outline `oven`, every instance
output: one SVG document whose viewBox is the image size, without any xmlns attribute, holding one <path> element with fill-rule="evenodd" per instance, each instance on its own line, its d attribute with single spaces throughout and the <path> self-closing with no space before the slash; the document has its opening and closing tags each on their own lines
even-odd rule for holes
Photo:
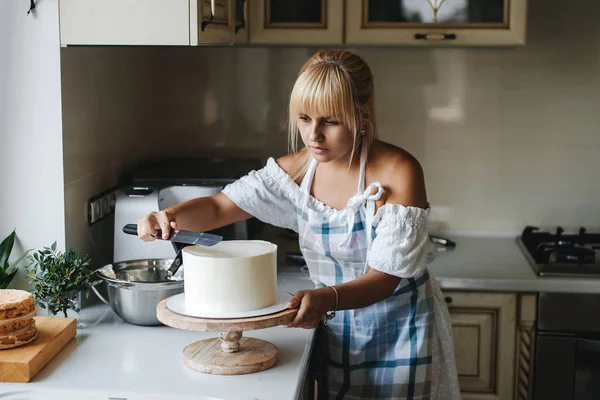
<svg viewBox="0 0 600 400">
<path fill-rule="evenodd" d="M 546 293 L 540 293 L 538 307 L 538 317 L 536 339 L 536 353 L 534 367 L 534 400 L 600 400 L 600 294 Z"/>
</svg>

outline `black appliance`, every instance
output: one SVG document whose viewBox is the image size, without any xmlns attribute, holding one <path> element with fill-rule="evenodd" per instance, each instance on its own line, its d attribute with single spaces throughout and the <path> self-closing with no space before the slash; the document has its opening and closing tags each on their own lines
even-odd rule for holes
<svg viewBox="0 0 600 400">
<path fill-rule="evenodd" d="M 540 276 L 581 276 L 600 277 L 600 233 L 587 232 L 586 228 L 580 228 L 577 233 L 566 233 L 563 228 L 558 227 L 555 232 L 540 231 L 538 227 L 527 226 L 517 241 L 536 274 Z"/>
<path fill-rule="evenodd" d="M 534 367 L 534 400 L 600 400 L 600 294 L 550 293 L 541 293 L 539 298 L 536 343 L 536 353 Z"/>
</svg>

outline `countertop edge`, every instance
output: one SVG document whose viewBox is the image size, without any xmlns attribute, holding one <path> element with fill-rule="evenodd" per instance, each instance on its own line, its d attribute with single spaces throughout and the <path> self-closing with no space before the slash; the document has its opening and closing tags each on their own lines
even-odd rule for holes
<svg viewBox="0 0 600 400">
<path fill-rule="evenodd" d="M 591 280 L 568 278 L 539 277 L 524 279 L 475 278 L 463 278 L 436 276 L 435 278 L 442 290 L 486 291 L 501 292 L 527 292 L 532 293 L 547 292 L 570 293 L 600 293 L 600 280 L 595 279 Z"/>
<path fill-rule="evenodd" d="M 303 391 L 310 364 L 310 359 L 314 346 L 315 339 L 316 333 L 316 329 L 313 329 L 306 343 L 302 359 L 299 373 L 299 377 L 294 395 L 294 399 L 299 400 L 303 400 Z"/>
</svg>

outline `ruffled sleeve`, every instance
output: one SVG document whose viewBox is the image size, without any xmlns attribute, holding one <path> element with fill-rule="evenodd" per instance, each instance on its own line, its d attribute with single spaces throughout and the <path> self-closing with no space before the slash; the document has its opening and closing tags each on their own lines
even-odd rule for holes
<svg viewBox="0 0 600 400">
<path fill-rule="evenodd" d="M 251 172 L 237 181 L 226 186 L 223 191 L 236 205 L 248 213 L 262 221 L 276 226 L 297 231 L 297 216 L 296 205 L 300 190 L 297 184 L 293 182 L 287 173 L 280 168 L 273 158 L 269 158 L 265 167 L 259 170 Z"/>
<path fill-rule="evenodd" d="M 430 257 L 429 253 L 432 247 L 427 230 L 427 219 L 429 210 L 415 207 L 407 207 L 395 204 L 386 204 L 379 209 L 373 220 L 373 226 L 376 234 L 367 255 L 367 262 L 369 267 L 394 276 L 402 278 L 418 277 L 424 272 Z"/>
</svg>

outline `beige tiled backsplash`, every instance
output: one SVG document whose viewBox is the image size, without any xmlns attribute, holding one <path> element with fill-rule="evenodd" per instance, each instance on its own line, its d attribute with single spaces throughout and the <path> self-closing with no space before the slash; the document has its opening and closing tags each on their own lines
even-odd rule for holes
<svg viewBox="0 0 600 400">
<path fill-rule="evenodd" d="M 488 49 L 360 48 L 355 50 L 369 62 L 375 76 L 376 117 L 380 138 L 408 149 L 420 160 L 425 170 L 433 230 L 448 230 L 483 234 L 514 235 L 527 224 L 573 228 L 580 226 L 600 227 L 600 25 L 593 10 L 558 0 L 531 0 L 527 47 Z M 279 156 L 287 151 L 285 125 L 288 95 L 300 65 L 317 49 L 313 48 L 78 47 L 62 49 L 65 175 L 67 217 L 79 220 L 85 199 L 117 182 L 119 168 L 137 161 L 165 156 L 214 154 L 231 155 Z M 67 245 L 84 246 L 82 228 L 74 222 L 67 222 Z"/>
</svg>

